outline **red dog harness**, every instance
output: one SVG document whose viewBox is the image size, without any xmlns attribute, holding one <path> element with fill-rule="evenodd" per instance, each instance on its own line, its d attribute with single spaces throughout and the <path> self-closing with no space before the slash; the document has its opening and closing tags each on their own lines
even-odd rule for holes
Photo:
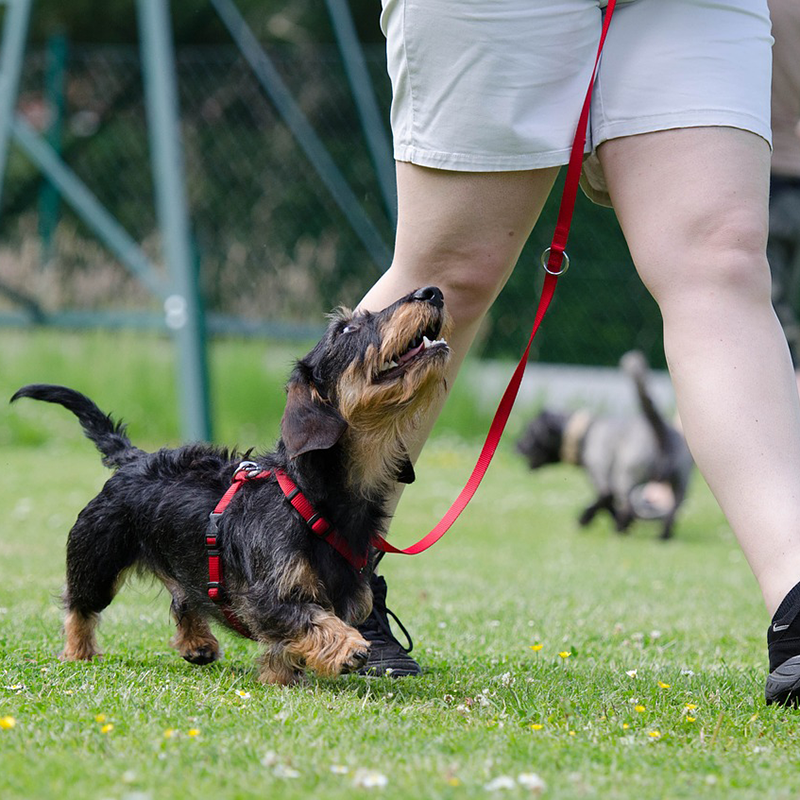
<svg viewBox="0 0 800 800">
<path fill-rule="evenodd" d="M 248 481 L 268 479 L 273 475 L 288 501 L 304 520 L 312 533 L 337 551 L 361 575 L 368 562 L 368 554 L 354 554 L 346 541 L 324 517 L 318 513 L 296 484 L 282 469 L 266 470 L 254 462 L 244 460 L 237 468 L 233 476 L 231 485 L 210 514 L 206 540 L 209 578 L 207 586 L 208 595 L 220 608 L 232 628 L 245 637 L 253 637 L 225 600 L 218 532 L 219 520 L 240 488 Z M 380 543 L 386 541 L 376 533 L 372 543 L 381 550 Z"/>
</svg>

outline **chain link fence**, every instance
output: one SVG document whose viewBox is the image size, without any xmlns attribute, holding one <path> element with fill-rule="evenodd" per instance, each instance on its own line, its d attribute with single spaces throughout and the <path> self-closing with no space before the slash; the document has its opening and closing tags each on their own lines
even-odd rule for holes
<svg viewBox="0 0 800 800">
<path fill-rule="evenodd" d="M 176 53 L 189 203 L 206 312 L 226 320 L 228 330 L 268 330 L 284 335 L 308 334 L 334 305 L 353 306 L 381 273 L 236 47 L 182 47 Z M 65 161 L 156 262 L 159 254 L 139 55 L 136 47 L 71 45 L 55 66 L 52 48 L 28 51 L 18 110 L 57 147 Z M 12 148 L 3 194 L 0 253 L 0 310 L 36 309 L 160 313 L 158 303 L 95 239 L 18 151 Z M 622 352 L 637 345 L 655 365 L 663 364 L 660 318 L 656 307 L 636 275 L 612 211 L 596 207 L 580 197 L 569 248 L 574 268 L 560 282 L 553 309 L 536 341 L 536 359 L 553 363 L 615 364 Z M 338 49 L 332 46 L 281 45 L 265 48 L 302 112 L 327 149 L 389 251 L 394 237 Z M 516 358 L 527 340 L 542 280 L 539 258 L 552 232 L 559 193 L 557 186 L 511 280 L 492 310 L 478 342 L 478 355 Z M 388 119 L 390 88 L 385 72 L 383 48 L 376 45 L 364 49 L 384 119 Z"/>
</svg>

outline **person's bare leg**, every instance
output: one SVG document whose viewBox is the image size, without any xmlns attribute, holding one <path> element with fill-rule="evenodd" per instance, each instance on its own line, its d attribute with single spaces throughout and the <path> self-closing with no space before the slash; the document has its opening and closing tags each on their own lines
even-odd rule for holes
<svg viewBox="0 0 800 800">
<path fill-rule="evenodd" d="M 454 325 L 448 339 L 452 352 L 447 383 L 450 388 L 485 315 L 510 274 L 551 189 L 558 168 L 528 172 L 466 173 L 435 170 L 398 162 L 398 224 L 395 254 L 391 267 L 365 296 L 359 307 L 366 311 L 380 310 L 412 290 L 433 284 L 440 288 Z M 367 674 L 383 674 L 390 668 L 392 676 L 417 675 L 422 671 L 403 645 L 387 632 L 391 627 L 386 606 L 386 584 L 381 576 L 373 575 L 371 581 L 374 601 L 372 613 L 358 631 L 372 644 L 368 663 L 362 671 Z M 418 455 L 445 401 L 444 393 L 439 403 L 429 408 L 417 431 L 416 439 L 406 443 L 413 461 Z M 396 494 L 387 505 L 387 513 L 392 514 L 402 491 L 400 483 Z"/>
<path fill-rule="evenodd" d="M 507 280 L 538 217 L 559 169 L 490 173 L 469 173 L 435 170 L 401 162 L 397 166 L 398 190 L 398 224 L 393 264 L 361 301 L 359 309 L 380 310 L 413 289 L 435 284 L 443 291 L 446 308 L 454 321 L 449 341 L 452 353 L 448 382 L 450 388 L 486 313 Z M 422 421 L 415 441 L 407 443 L 413 460 L 417 457 L 444 403 L 444 396 Z"/>
<path fill-rule="evenodd" d="M 614 205 L 640 275 L 659 304 L 663 316 L 665 348 L 684 431 L 698 465 L 731 524 L 759 584 L 770 615 L 800 578 L 800 405 L 786 341 L 771 305 L 769 268 L 765 257 L 770 150 L 758 136 L 732 128 L 695 128 L 640 135 L 608 141 L 598 149 Z"/>
</svg>

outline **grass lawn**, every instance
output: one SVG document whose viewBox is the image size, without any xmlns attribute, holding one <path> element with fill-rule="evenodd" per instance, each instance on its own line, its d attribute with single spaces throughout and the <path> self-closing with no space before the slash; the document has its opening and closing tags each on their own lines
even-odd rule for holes
<svg viewBox="0 0 800 800">
<path fill-rule="evenodd" d="M 413 634 L 424 677 L 406 680 L 345 678 L 286 689 L 259 686 L 255 679 L 256 645 L 223 632 L 224 660 L 204 668 L 184 663 L 167 644 L 172 629 L 165 590 L 138 580 L 126 586 L 104 615 L 99 637 L 106 657 L 92 664 L 61 664 L 55 656 L 61 645 L 59 606 L 66 534 L 77 513 L 102 484 L 107 472 L 67 411 L 30 403 L 0 414 L 0 501 L 4 511 L 0 537 L 0 797 L 4 800 L 170 800 L 174 798 L 442 798 L 531 797 L 526 775 L 540 775 L 546 798 L 796 798 L 800 793 L 800 714 L 763 706 L 767 615 L 743 557 L 705 486 L 697 479 L 672 543 L 656 540 L 656 526 L 640 523 L 628 537 L 617 537 L 604 519 L 581 531 L 574 520 L 590 494 L 583 474 L 566 466 L 529 474 L 506 439 L 476 499 L 444 540 L 417 558 L 386 557 L 390 604 Z M 432 528 L 464 483 L 479 447 L 442 434 L 428 448 L 393 528 L 393 542 L 410 543 Z M 32 375 L 22 356 L 6 360 L 0 388 L 6 397 L 25 380 L 64 380 L 67 369 L 54 355 L 51 373 Z M 130 388 L 130 403 L 101 403 L 128 418 L 137 444 L 136 386 Z M 80 387 L 101 380 L 89 374 Z"/>
</svg>

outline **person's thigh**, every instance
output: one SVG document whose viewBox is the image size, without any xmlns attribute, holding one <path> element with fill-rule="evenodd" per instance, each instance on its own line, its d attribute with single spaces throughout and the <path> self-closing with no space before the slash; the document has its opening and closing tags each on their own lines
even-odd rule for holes
<svg viewBox="0 0 800 800">
<path fill-rule="evenodd" d="M 697 127 L 730 127 L 753 132 L 770 140 L 771 34 L 766 0 L 640 0 L 618 8 L 610 27 L 592 103 L 591 128 L 593 147 L 598 148 L 604 141 L 659 131 Z M 603 190 L 603 176 L 594 154 L 585 162 L 585 177 L 598 193 Z"/>
<path fill-rule="evenodd" d="M 362 301 L 359 307 L 372 310 L 383 307 L 411 289 L 431 283 L 439 285 L 457 325 L 478 322 L 505 283 L 539 215 L 557 174 L 557 168 L 525 171 L 478 173 L 437 170 L 400 162 L 397 167 L 399 205 L 395 252 L 392 265 Z"/>
<path fill-rule="evenodd" d="M 734 128 L 699 127 L 663 131 L 609 140 L 598 151 L 616 213 L 640 275 L 660 303 L 689 290 L 703 293 L 732 280 L 769 295 L 769 273 L 764 255 L 767 235 L 770 149 L 763 137 Z"/>
</svg>

